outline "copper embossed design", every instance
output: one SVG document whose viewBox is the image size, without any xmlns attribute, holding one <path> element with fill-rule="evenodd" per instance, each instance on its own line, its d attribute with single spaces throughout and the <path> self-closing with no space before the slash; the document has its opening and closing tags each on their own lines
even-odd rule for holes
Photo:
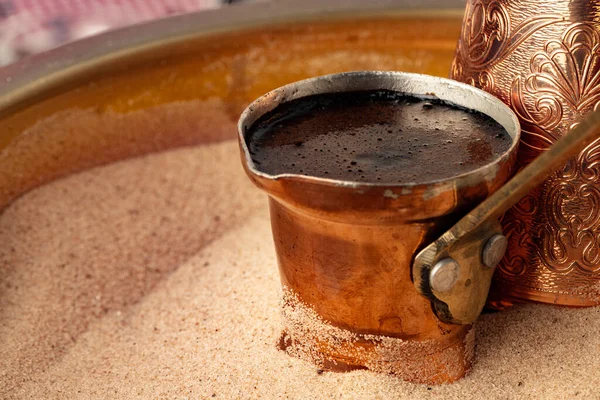
<svg viewBox="0 0 600 400">
<path fill-rule="evenodd" d="M 511 87 L 510 104 L 519 117 L 525 132 L 521 144 L 538 151 L 546 148 L 564 133 L 562 129 L 557 129 L 567 108 L 569 116 L 576 114 L 578 120 L 598 101 L 600 92 L 600 59 L 598 58 L 600 45 L 599 35 L 592 26 L 580 23 L 575 23 L 567 29 L 560 40 L 551 40 L 546 43 L 544 50 L 534 54 L 530 62 L 530 74 L 523 79 L 519 78 L 515 79 Z"/>
<path fill-rule="evenodd" d="M 595 183 L 598 177 L 597 165 L 599 142 L 595 142 L 579 155 L 576 161 L 570 162 L 544 184 L 537 198 L 531 196 L 508 213 L 503 220 L 506 230 L 521 245 L 535 246 L 540 261 L 546 268 L 558 273 L 567 273 L 576 268 L 584 272 L 595 272 L 600 270 L 599 240 L 600 228 L 600 191 Z M 581 119 L 600 99 L 600 39 L 597 31 L 590 24 L 576 23 L 566 29 L 560 40 L 549 40 L 542 51 L 535 53 L 530 62 L 530 75 L 516 78 L 511 86 L 510 101 L 522 124 L 521 152 L 531 152 L 533 157 L 553 143 L 574 124 L 563 127 L 559 126 L 565 115 Z M 525 259 L 521 256 L 507 257 L 500 270 L 508 275 L 521 275 L 524 271 Z M 546 216 L 548 223 L 533 231 L 523 229 L 523 223 L 541 211 Z M 538 202 L 543 208 L 537 207 Z M 529 207 L 522 206 L 529 203 Z"/>
<path fill-rule="evenodd" d="M 458 44 L 457 53 L 452 65 L 452 75 L 454 79 L 463 81 L 491 92 L 494 87 L 494 76 L 485 68 L 490 68 L 510 54 L 524 41 L 539 28 L 563 19 L 557 16 L 541 16 L 519 24 L 511 32 L 509 13 L 501 2 L 495 0 L 490 2 L 478 1 L 468 3 L 461 33 L 461 39 Z M 468 66 L 468 71 L 463 70 Z"/>
<path fill-rule="evenodd" d="M 557 2 L 547 8 L 558 13 L 528 11 L 529 7 L 542 6 L 536 1 L 513 2 L 476 0 L 468 2 L 463 29 L 450 76 L 489 91 L 510 105 L 517 114 L 522 125 L 522 133 L 518 164 L 523 167 L 567 132 L 591 110 L 600 107 L 600 36 L 592 1 L 583 9 L 564 8 L 570 2 Z M 496 296 L 503 302 L 506 296 L 575 305 L 600 304 L 600 289 L 593 291 L 593 286 L 600 282 L 600 141 L 596 141 L 507 212 L 502 220 L 504 232 L 509 237 L 509 249 L 496 274 Z"/>
</svg>

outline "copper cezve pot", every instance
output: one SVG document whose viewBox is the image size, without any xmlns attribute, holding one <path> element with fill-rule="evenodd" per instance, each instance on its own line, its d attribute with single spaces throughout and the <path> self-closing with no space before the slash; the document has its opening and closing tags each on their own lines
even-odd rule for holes
<svg viewBox="0 0 600 400">
<path fill-rule="evenodd" d="M 494 269 L 504 253 L 506 241 L 497 218 L 533 186 L 544 178 L 556 159 L 560 161 L 589 141 L 594 132 L 585 124 L 529 168 L 506 184 L 513 171 L 520 130 L 515 114 L 498 99 L 476 88 L 450 80 L 423 75 L 389 72 L 354 72 L 319 77 L 286 85 L 269 93 L 252 103 L 242 115 L 238 126 L 243 165 L 252 181 L 269 195 L 272 228 L 283 287 L 283 314 L 284 330 L 281 345 L 289 354 L 310 360 L 324 369 L 343 370 L 362 368 L 394 374 L 412 382 L 433 383 L 453 382 L 463 376 L 470 369 L 474 346 L 472 326 L 484 306 Z M 421 96 L 433 96 L 486 114 L 501 124 L 513 139 L 510 148 L 489 164 L 453 178 L 430 182 L 401 184 L 352 182 L 294 174 L 270 175 L 260 171 L 252 161 L 246 142 L 248 129 L 261 117 L 281 104 L 299 98 L 316 94 L 385 89 Z"/>
<path fill-rule="evenodd" d="M 463 27 L 451 73 L 451 78 L 472 84 L 493 94 L 510 106 L 518 116 L 522 127 L 522 134 L 517 163 L 518 168 L 524 167 L 564 135 L 588 113 L 600 106 L 600 1 L 468 0 Z M 502 225 L 509 242 L 507 253 L 496 272 L 489 299 L 491 306 L 502 307 L 523 300 L 577 306 L 600 305 L 600 141 L 595 141 L 565 163 L 503 216 Z"/>
</svg>

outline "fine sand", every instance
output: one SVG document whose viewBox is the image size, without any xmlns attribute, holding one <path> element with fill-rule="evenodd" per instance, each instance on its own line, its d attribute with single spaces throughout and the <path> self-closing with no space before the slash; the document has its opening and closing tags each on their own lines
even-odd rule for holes
<svg viewBox="0 0 600 400">
<path fill-rule="evenodd" d="M 476 361 L 471 373 L 457 384 L 434 386 L 410 384 L 389 376 L 362 370 L 348 373 L 322 373 L 313 365 L 291 358 L 275 347 L 281 333 L 278 303 L 280 288 L 268 217 L 266 197 L 251 185 L 241 169 L 236 142 L 155 154 L 90 170 L 36 189 L 13 203 L 0 217 L 0 398 L 48 399 L 59 398 L 97 399 L 171 398 L 289 398 L 500 399 L 600 399 L 600 308 L 571 309 L 531 305 L 500 313 L 483 315 L 476 328 Z"/>
</svg>

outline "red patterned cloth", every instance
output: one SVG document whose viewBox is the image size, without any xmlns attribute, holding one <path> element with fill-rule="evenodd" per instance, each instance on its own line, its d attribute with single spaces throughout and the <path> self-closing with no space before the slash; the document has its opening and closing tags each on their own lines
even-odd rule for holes
<svg viewBox="0 0 600 400">
<path fill-rule="evenodd" d="M 11 63 L 26 55 L 50 49 L 62 43 L 94 34 L 107 29 L 136 23 L 169 15 L 218 7 L 222 0 L 0 0 L 0 66 Z"/>
</svg>

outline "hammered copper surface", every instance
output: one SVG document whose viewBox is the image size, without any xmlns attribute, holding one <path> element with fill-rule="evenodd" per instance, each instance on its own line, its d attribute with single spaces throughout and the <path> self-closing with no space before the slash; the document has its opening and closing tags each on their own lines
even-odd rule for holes
<svg viewBox="0 0 600 400">
<path fill-rule="evenodd" d="M 495 95 L 512 107 L 520 119 L 522 134 L 518 165 L 522 168 L 568 131 L 589 112 L 600 106 L 600 1 L 525 1 L 469 0 L 461 34 L 451 74 L 452 78 L 475 85 Z M 600 305 L 600 141 L 595 141 L 533 191 L 502 217 L 503 229 L 509 240 L 508 252 L 496 273 L 490 296 L 490 305 L 501 306 L 520 300 L 528 300 L 576 306 Z"/>
</svg>

